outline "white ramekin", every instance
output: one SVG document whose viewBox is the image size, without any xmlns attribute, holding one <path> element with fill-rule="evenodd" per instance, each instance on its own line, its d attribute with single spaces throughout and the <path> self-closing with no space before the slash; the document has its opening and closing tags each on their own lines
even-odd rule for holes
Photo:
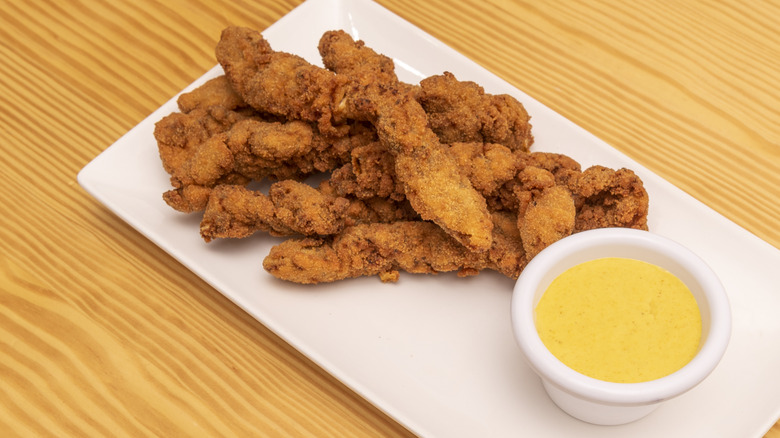
<svg viewBox="0 0 780 438">
<path fill-rule="evenodd" d="M 705 262 L 692 252 L 674 241 L 646 231 L 618 228 L 607 228 L 581 232 L 562 239 L 540 252 L 523 270 L 514 289 L 511 305 L 511 319 L 516 340 L 529 365 L 540 377 L 547 392 L 556 405 L 575 418 L 591 423 L 605 425 L 624 424 L 641 418 L 653 411 L 661 402 L 682 394 L 699 384 L 713 371 L 725 352 L 731 333 L 731 315 L 727 295 L 718 278 Z M 571 369 L 559 360 L 545 347 L 535 327 L 535 306 L 550 283 L 567 269 L 583 262 L 604 257 L 624 257 L 648 262 L 664 268 L 682 280 L 695 296 L 702 318 L 702 338 L 697 355 L 684 367 L 669 375 L 652 381 L 637 383 L 614 383 L 591 378 Z"/>
</svg>

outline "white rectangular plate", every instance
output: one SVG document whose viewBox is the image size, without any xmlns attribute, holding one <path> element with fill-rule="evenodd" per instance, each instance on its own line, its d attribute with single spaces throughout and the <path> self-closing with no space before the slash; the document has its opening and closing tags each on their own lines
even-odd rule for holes
<svg viewBox="0 0 780 438">
<path fill-rule="evenodd" d="M 509 320 L 509 305 L 513 282 L 490 271 L 465 280 L 452 275 L 424 276 L 403 275 L 397 284 L 382 284 L 374 277 L 308 287 L 278 281 L 262 270 L 261 260 L 278 240 L 261 234 L 245 240 L 204 243 L 198 235 L 199 215 L 184 215 L 171 210 L 160 197 L 171 185 L 160 163 L 153 133 L 154 122 L 177 109 L 174 97 L 87 165 L 79 174 L 79 183 L 98 200 L 280 336 L 360 394 L 419 435 L 433 437 L 564 437 L 686 437 L 697 436 L 760 437 L 780 415 L 780 252 L 580 128 L 409 23 L 374 3 L 363 1 L 309 0 L 263 32 L 275 49 L 295 53 L 321 66 L 317 50 L 318 39 L 325 30 L 344 29 L 380 52 L 394 58 L 400 78 L 410 83 L 449 70 L 460 79 L 477 81 L 490 93 L 508 93 L 521 101 L 532 116 L 536 150 L 568 154 L 586 166 L 594 164 L 634 169 L 642 178 L 651 197 L 650 230 L 684 244 L 703 257 L 719 275 L 730 296 L 734 320 L 732 340 L 723 362 L 705 382 L 636 423 L 614 427 L 593 426 L 568 417 L 553 405 L 515 347 Z M 183 91 L 188 91 L 222 72 L 217 66 Z"/>
</svg>

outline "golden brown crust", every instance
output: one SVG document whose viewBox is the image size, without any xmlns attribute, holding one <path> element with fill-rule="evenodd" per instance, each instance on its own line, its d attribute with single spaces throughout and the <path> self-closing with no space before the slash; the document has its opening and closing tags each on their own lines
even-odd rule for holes
<svg viewBox="0 0 780 438">
<path fill-rule="evenodd" d="M 332 238 L 318 238 L 290 239 L 272 248 L 263 263 L 264 268 L 275 277 L 288 281 L 304 284 L 314 284 L 335 281 L 362 276 L 379 276 L 382 281 L 397 281 L 398 271 L 433 274 L 456 271 L 462 276 L 468 276 L 485 269 L 497 270 L 510 277 L 516 278 L 525 262 L 517 234 L 511 231 L 498 233 L 489 251 L 474 252 L 460 244 L 436 225 L 426 221 L 399 221 L 391 223 L 381 223 L 363 224 L 348 228 Z M 498 230 L 511 229 L 512 221 L 500 216 L 496 220 Z"/>
<path fill-rule="evenodd" d="M 444 74 L 429 77 L 421 81 L 418 99 L 428 115 L 430 126 L 444 143 L 465 142 L 494 143 L 501 144 L 513 150 L 528 151 L 533 141 L 529 116 L 522 105 L 515 99 L 506 95 L 492 95 L 485 93 L 483 88 L 474 82 L 458 81 L 452 73 L 444 71 Z"/>
<path fill-rule="evenodd" d="M 532 199 L 524 214 L 518 217 L 518 227 L 523 246 L 528 258 L 532 258 L 549 245 L 569 235 L 574 231 L 576 211 L 573 198 L 567 188 L 555 185 L 544 189 Z"/>
<path fill-rule="evenodd" d="M 417 216 L 406 202 L 394 202 L 380 198 L 374 198 L 362 200 L 337 196 L 325 188 L 316 189 L 307 184 L 290 179 L 271 184 L 268 195 L 239 185 L 219 185 L 211 189 L 200 227 L 201 236 L 207 241 L 219 238 L 243 238 L 260 231 L 277 236 L 301 235 L 314 236 L 324 236 L 338 234 L 347 226 L 371 222 L 388 222 L 413 219 Z"/>
<path fill-rule="evenodd" d="M 337 124 L 347 119 L 366 120 L 373 123 L 380 139 L 395 157 L 395 174 L 403 184 L 406 197 L 414 208 L 424 219 L 433 221 L 462 243 L 476 250 L 485 250 L 490 247 L 492 227 L 484 198 L 472 187 L 468 179 L 462 174 L 451 156 L 444 152 L 438 138 L 429 128 L 426 114 L 409 90 L 394 84 L 373 83 L 365 84 L 355 79 L 317 67 L 294 55 L 273 51 L 258 32 L 244 28 L 232 27 L 224 30 L 217 48 L 217 57 L 233 87 L 247 103 L 256 109 L 289 118 L 317 122 L 321 132 L 328 134 L 338 132 Z"/>
<path fill-rule="evenodd" d="M 649 207 L 649 198 L 641 180 L 634 172 L 628 169 L 613 170 L 602 166 L 594 166 L 587 169 L 568 184 L 575 198 L 577 213 L 575 229 L 577 231 L 608 227 L 621 227 L 647 230 L 647 218 Z"/>
<path fill-rule="evenodd" d="M 199 87 L 189 92 L 181 94 L 177 100 L 178 107 L 181 112 L 186 113 L 190 112 L 196 109 L 208 109 L 214 107 L 218 107 L 227 110 L 232 110 L 247 106 L 240 95 L 233 89 L 226 76 L 222 75 L 209 80 Z"/>
<path fill-rule="evenodd" d="M 154 129 L 164 169 L 170 174 L 173 188 L 162 196 L 168 204 L 182 212 L 204 211 L 200 233 L 205 240 L 245 237 L 259 231 L 278 236 L 299 236 L 274 247 L 264 262 L 265 269 L 281 279 L 309 284 L 375 274 L 384 282 L 398 281 L 401 272 L 428 273 L 456 271 L 458 276 L 471 276 L 487 268 L 516 279 L 530 259 L 554 241 L 581 230 L 610 226 L 646 229 L 648 198 L 640 179 L 628 169 L 613 170 L 597 166 L 582 171 L 578 162 L 566 155 L 528 151 L 533 141 L 529 117 L 522 105 L 511 96 L 487 94 L 477 83 L 460 81 L 450 72 L 424 79 L 418 87 L 397 80 L 392 59 L 375 51 L 341 31 L 325 32 L 318 46 L 326 69 L 312 65 L 295 55 L 274 51 L 258 31 L 234 27 L 225 29 L 215 52 L 225 74 L 178 98 L 179 111 L 162 119 Z M 266 194 L 244 187 L 252 180 L 277 179 Z M 332 172 L 317 188 L 298 181 L 307 175 Z"/>
<path fill-rule="evenodd" d="M 318 47 L 325 68 L 339 74 L 349 77 L 362 85 L 377 84 L 394 85 L 398 83 L 393 60 L 386 56 L 378 53 L 366 46 L 364 42 L 355 40 L 348 34 L 342 30 L 326 31 L 321 38 Z"/>
</svg>

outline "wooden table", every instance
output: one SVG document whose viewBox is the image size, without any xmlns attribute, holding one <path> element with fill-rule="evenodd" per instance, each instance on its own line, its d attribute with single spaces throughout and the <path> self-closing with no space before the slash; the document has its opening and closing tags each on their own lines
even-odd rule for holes
<svg viewBox="0 0 780 438">
<path fill-rule="evenodd" d="M 222 434 L 323 436 L 338 430 L 338 436 L 409 436 L 408 432 L 309 361 L 89 196 L 76 182 L 76 172 L 133 126 L 216 63 L 212 52 L 221 29 L 233 23 L 263 29 L 296 6 L 299 0 L 230 1 L 182 0 L 67 1 L 5 0 L 0 5 L 0 163 L 3 179 L 0 255 L 0 430 L 23 436 L 201 436 Z M 384 5 L 602 139 L 776 247 L 780 247 L 780 38 L 777 28 L 780 2 L 627 2 L 617 1 L 575 2 L 379 0 Z M 780 437 L 780 425 L 776 424 L 766 437 Z"/>
</svg>

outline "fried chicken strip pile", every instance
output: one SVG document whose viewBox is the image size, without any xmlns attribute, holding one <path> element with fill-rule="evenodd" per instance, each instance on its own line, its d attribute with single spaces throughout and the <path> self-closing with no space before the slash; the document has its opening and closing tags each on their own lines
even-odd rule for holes
<svg viewBox="0 0 780 438">
<path fill-rule="evenodd" d="M 485 93 L 484 89 L 476 83 L 458 81 L 450 71 L 424 79 L 419 86 L 409 85 L 398 81 L 392 59 L 376 52 L 360 41 L 355 41 L 345 31 L 327 31 L 321 39 L 318 48 L 326 68 L 338 74 L 346 76 L 364 86 L 377 85 L 399 88 L 411 94 L 420 103 L 427 115 L 429 125 L 442 143 L 469 142 L 494 143 L 502 144 L 513 150 L 528 151 L 533 141 L 529 116 L 523 106 L 515 99 L 506 95 L 492 95 Z"/>
<path fill-rule="evenodd" d="M 503 211 L 517 216 L 516 224 L 526 256 L 530 259 L 550 244 L 574 232 L 597 227 L 618 226 L 645 229 L 648 199 L 639 179 L 629 170 L 614 171 L 597 166 L 581 172 L 577 163 L 565 156 L 557 154 L 512 152 L 498 145 L 466 144 L 453 144 L 454 156 L 469 163 L 467 173 L 496 207 L 493 211 Z M 301 183 L 285 184 L 286 191 L 274 190 L 283 183 L 272 184 L 270 202 L 264 195 L 241 188 L 232 188 L 231 192 L 248 200 L 259 199 L 268 204 L 291 205 L 284 197 L 291 196 L 298 212 L 286 218 L 304 217 L 307 224 L 318 224 L 312 218 L 329 219 L 319 227 L 286 226 L 286 234 L 321 236 L 338 233 L 347 226 L 357 223 L 388 222 L 413 219 L 413 209 L 400 210 L 393 198 L 392 166 L 380 159 L 393 157 L 381 153 L 381 145 L 374 143 L 365 147 L 376 157 L 368 161 L 359 147 L 352 152 L 363 157 L 358 166 L 371 183 L 362 186 L 355 175 L 347 182 L 338 178 L 338 170 L 325 186 L 326 190 L 321 192 Z M 207 240 L 220 237 L 243 237 L 257 231 L 269 231 L 266 225 L 275 221 L 273 208 L 247 208 L 252 202 L 241 202 L 236 197 L 230 202 L 209 203 L 201 230 Z M 337 200 L 344 205 L 350 204 L 351 212 L 336 220 L 329 217 L 327 207 Z M 366 215 L 367 208 L 361 199 L 373 201 L 381 200 L 387 213 Z M 383 184 L 375 178 L 388 178 L 388 184 Z M 334 229 L 326 231 L 325 224 L 335 225 Z M 354 165 L 350 164 L 339 170 L 351 169 Z M 371 185 L 378 190 L 369 190 Z"/>
<path fill-rule="evenodd" d="M 486 253 L 470 251 L 427 222 L 403 221 L 387 224 L 367 223 L 354 227 L 348 227 L 334 236 L 291 239 L 274 248 L 264 261 L 265 269 L 280 279 L 307 284 L 332 281 L 366 275 L 377 275 L 384 281 L 396 281 L 398 270 L 430 273 L 457 271 L 462 275 L 485 269 L 495 270 L 511 278 L 516 278 L 529 260 L 552 243 L 575 232 L 599 227 L 628 227 L 647 230 L 648 198 L 639 178 L 628 169 L 616 171 L 598 166 L 580 172 L 576 163 L 563 155 L 536 153 L 525 154 L 513 164 L 523 167 L 508 181 L 504 182 L 504 193 L 509 192 L 514 196 L 513 208 L 503 208 L 493 213 L 494 228 L 492 248 Z M 490 181 L 490 166 L 475 167 L 472 173 L 484 181 Z M 505 175 L 505 167 L 497 166 L 499 175 Z M 428 240 L 424 241 L 418 236 L 428 234 Z M 507 203 L 495 201 L 499 206 Z M 478 148 L 472 144 L 472 152 Z"/>
<path fill-rule="evenodd" d="M 395 174 L 404 186 L 406 198 L 423 219 L 433 221 L 464 245 L 476 250 L 488 250 L 492 239 L 492 223 L 484 200 L 460 171 L 453 159 L 442 148 L 438 138 L 429 128 L 427 114 L 407 89 L 390 84 L 363 84 L 350 78 L 310 64 L 296 55 L 273 51 L 259 32 L 245 28 L 231 27 L 224 30 L 216 51 L 217 57 L 234 89 L 255 109 L 285 117 L 317 123 L 322 132 L 340 131 L 347 119 L 369 121 L 376 127 L 379 138 L 395 157 Z"/>
<path fill-rule="evenodd" d="M 640 179 L 629 169 L 612 170 L 598 165 L 582 170 L 576 161 L 565 155 L 528 151 L 533 141 L 529 115 L 518 101 L 509 96 L 487 94 L 477 83 L 460 81 L 448 72 L 424 79 L 417 86 L 398 81 L 392 59 L 377 52 L 342 31 L 327 31 L 317 45 L 325 68 L 318 67 L 295 55 L 274 51 L 258 31 L 231 26 L 224 30 L 215 52 L 225 74 L 178 98 L 179 111 L 159 121 L 155 130 L 163 166 L 171 176 L 172 189 L 163 195 L 168 204 L 182 212 L 204 211 L 200 231 L 205 240 L 246 237 L 257 232 L 293 237 L 274 247 L 264 261 L 265 270 L 283 280 L 308 284 L 376 274 L 384 281 L 397 281 L 400 271 L 427 273 L 457 271 L 459 276 L 474 275 L 487 268 L 514 279 L 535 255 L 558 239 L 583 230 L 612 226 L 647 229 L 648 197 Z M 250 181 L 275 180 L 267 194 L 245 187 Z M 299 180 L 316 172 L 330 174 L 317 188 Z"/>
</svg>

